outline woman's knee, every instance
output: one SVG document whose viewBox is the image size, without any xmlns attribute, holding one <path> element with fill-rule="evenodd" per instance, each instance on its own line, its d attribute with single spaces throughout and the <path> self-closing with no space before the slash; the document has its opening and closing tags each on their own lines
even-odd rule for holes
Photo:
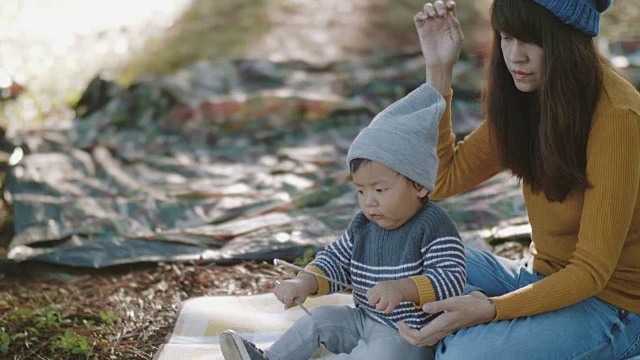
<svg viewBox="0 0 640 360">
<path fill-rule="evenodd" d="M 472 266 L 491 267 L 496 265 L 493 264 L 497 263 L 495 255 L 491 253 L 484 250 L 478 250 L 467 246 L 465 249 L 465 257 L 467 261 L 467 267 Z"/>
<path fill-rule="evenodd" d="M 496 346 L 488 341 L 482 341 L 474 337 L 466 336 L 459 334 L 451 335 L 439 343 L 435 352 L 435 359 L 439 360 L 458 359 L 496 359 L 493 352 Z"/>
</svg>

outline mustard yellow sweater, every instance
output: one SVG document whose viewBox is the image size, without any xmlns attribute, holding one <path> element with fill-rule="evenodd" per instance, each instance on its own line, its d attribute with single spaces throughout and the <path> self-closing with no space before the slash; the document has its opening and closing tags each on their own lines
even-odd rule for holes
<svg viewBox="0 0 640 360">
<path fill-rule="evenodd" d="M 593 187 L 584 191 L 574 191 L 561 203 L 548 202 L 543 192 L 534 193 L 528 185 L 522 186 L 532 233 L 533 267 L 546 277 L 535 284 L 492 298 L 498 311 L 494 321 L 523 317 L 567 307 L 593 296 L 634 313 L 640 313 L 640 166 L 640 95 L 631 84 L 611 70 L 604 70 L 604 90 L 595 113 L 588 141 L 586 174 Z M 439 126 L 438 154 L 440 162 L 433 199 L 444 198 L 467 191 L 502 171 L 497 150 L 488 138 L 488 125 L 484 122 L 462 141 L 455 145 L 451 125 L 451 93 L 446 98 L 447 107 Z"/>
</svg>

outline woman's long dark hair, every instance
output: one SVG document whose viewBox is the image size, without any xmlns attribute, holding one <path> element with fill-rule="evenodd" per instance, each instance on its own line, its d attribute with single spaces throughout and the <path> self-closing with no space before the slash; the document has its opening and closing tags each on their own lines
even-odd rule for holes
<svg viewBox="0 0 640 360">
<path fill-rule="evenodd" d="M 487 79 L 483 96 L 486 115 L 499 149 L 503 166 L 511 171 L 535 192 L 543 191 L 548 201 L 563 201 L 571 191 L 585 189 L 591 186 L 586 175 L 586 149 L 593 116 L 602 88 L 602 60 L 591 37 L 558 20 L 553 14 L 531 0 L 494 0 L 491 11 L 491 19 L 494 32 L 493 46 L 488 65 Z M 500 31 L 514 38 L 540 46 L 543 50 L 543 74 L 540 88 L 536 92 L 524 93 L 517 89 L 502 54 Z"/>
</svg>

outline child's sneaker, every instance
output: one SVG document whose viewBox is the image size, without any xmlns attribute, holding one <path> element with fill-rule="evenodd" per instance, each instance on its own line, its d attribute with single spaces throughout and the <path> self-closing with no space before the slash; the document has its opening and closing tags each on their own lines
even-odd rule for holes
<svg viewBox="0 0 640 360">
<path fill-rule="evenodd" d="M 243 338 L 232 330 L 225 330 L 220 336 L 220 345 L 225 360 L 265 360 L 267 359 L 262 349 L 260 349 L 253 343 Z"/>
</svg>

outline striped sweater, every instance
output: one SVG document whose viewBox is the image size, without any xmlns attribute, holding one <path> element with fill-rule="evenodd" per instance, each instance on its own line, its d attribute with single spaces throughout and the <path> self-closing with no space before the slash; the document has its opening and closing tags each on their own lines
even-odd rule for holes
<svg viewBox="0 0 640 360">
<path fill-rule="evenodd" d="M 466 270 L 463 245 L 456 227 L 445 211 L 435 203 L 427 201 L 410 220 L 400 227 L 392 230 L 387 230 L 370 221 L 361 211 L 356 215 L 339 241 L 331 244 L 323 251 L 319 252 L 314 261 L 308 265 L 307 269 L 344 283 L 352 284 L 354 288 L 353 297 L 355 306 L 364 308 L 370 317 L 379 322 L 395 328 L 396 321 L 403 321 L 413 328 L 420 329 L 438 314 L 427 314 L 420 309 L 422 304 L 462 294 L 466 274 Z M 404 301 L 400 303 L 392 313 L 386 314 L 368 305 L 366 292 L 378 282 L 385 280 L 397 280 L 410 277 L 415 283 L 420 295 L 420 304 Z M 317 277 L 319 287 L 318 295 L 322 295 L 342 291 L 344 287 Z"/>
</svg>

